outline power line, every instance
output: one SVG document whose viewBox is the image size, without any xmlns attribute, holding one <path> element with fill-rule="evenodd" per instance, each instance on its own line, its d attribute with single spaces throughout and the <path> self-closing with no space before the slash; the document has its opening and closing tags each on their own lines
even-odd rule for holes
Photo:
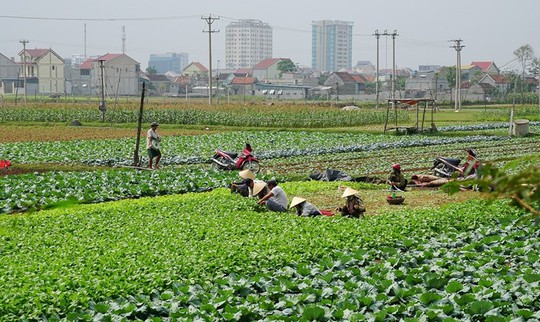
<svg viewBox="0 0 540 322">
<path fill-rule="evenodd" d="M 43 17 L 21 16 L 12 16 L 0 15 L 0 18 L 11 19 L 37 20 L 58 21 L 141 21 L 164 20 L 171 20 L 192 19 L 198 17 L 193 15 L 187 16 L 179 16 L 157 17 L 146 17 L 124 18 L 72 18 L 50 17 Z"/>
</svg>

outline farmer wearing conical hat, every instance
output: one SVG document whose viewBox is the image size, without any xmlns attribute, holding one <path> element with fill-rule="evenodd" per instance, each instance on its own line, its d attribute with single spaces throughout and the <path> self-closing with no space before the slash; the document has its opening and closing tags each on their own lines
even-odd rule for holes
<svg viewBox="0 0 540 322">
<path fill-rule="evenodd" d="M 346 198 L 346 203 L 344 207 L 337 208 L 336 210 L 340 212 L 343 216 L 356 218 L 363 217 L 366 210 L 362 200 L 358 195 L 358 191 L 351 188 L 347 187 L 341 197 Z"/>
<path fill-rule="evenodd" d="M 318 208 L 312 204 L 306 201 L 306 199 L 298 197 L 294 197 L 291 202 L 289 209 L 295 207 L 296 207 L 296 211 L 298 216 L 309 217 L 320 216 L 321 214 Z"/>
<path fill-rule="evenodd" d="M 242 179 L 241 181 L 237 182 L 233 182 L 231 185 L 231 192 L 236 192 L 243 196 L 244 197 L 251 197 L 252 195 L 252 191 L 254 184 L 255 175 L 254 174 L 251 170 L 247 169 L 242 171 L 241 172 L 240 170 L 239 175 Z"/>
</svg>

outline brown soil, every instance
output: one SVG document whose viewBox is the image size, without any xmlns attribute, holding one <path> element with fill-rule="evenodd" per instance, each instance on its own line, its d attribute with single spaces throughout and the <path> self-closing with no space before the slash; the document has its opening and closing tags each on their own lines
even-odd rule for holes
<svg viewBox="0 0 540 322">
<path fill-rule="evenodd" d="M 23 169 L 11 167 L 7 168 L 4 168 L 0 169 L 0 177 L 2 176 L 13 175 L 17 175 L 34 172 L 33 170 L 27 169 Z"/>
</svg>

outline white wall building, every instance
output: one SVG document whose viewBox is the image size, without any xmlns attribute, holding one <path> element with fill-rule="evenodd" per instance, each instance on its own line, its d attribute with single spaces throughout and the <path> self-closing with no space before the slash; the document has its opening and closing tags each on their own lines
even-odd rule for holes
<svg viewBox="0 0 540 322">
<path fill-rule="evenodd" d="M 226 26 L 225 35 L 225 69 L 251 68 L 266 58 L 272 58 L 272 27 L 268 24 L 258 20 L 248 19 L 234 22 Z"/>
<path fill-rule="evenodd" d="M 90 82 L 96 93 L 100 94 L 101 74 L 101 61 L 103 61 L 103 73 L 105 92 L 106 95 L 113 97 L 120 95 L 139 95 L 138 84 L 138 74 L 140 71 L 140 64 L 130 57 L 125 54 L 106 54 L 91 61 L 90 78 Z"/>
<path fill-rule="evenodd" d="M 38 92 L 44 94 L 54 93 L 65 94 L 65 88 L 64 60 L 51 49 L 27 49 L 20 52 L 19 54 L 21 61 L 26 68 L 26 74 L 27 78 L 32 77 L 36 77 L 38 80 Z"/>
<path fill-rule="evenodd" d="M 322 71 L 331 72 L 351 69 L 352 63 L 352 27 L 353 23 L 345 21 L 322 20 L 322 21 L 312 21 L 312 68 Z"/>
</svg>

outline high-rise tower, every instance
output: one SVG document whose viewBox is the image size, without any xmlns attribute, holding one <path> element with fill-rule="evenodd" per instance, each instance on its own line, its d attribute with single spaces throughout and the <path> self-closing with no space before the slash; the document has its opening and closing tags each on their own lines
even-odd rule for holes
<svg viewBox="0 0 540 322">
<path fill-rule="evenodd" d="M 315 69 L 329 72 L 338 71 L 342 69 L 350 69 L 352 66 L 352 22 L 342 21 L 322 20 L 322 21 L 312 21 L 312 67 Z"/>
<path fill-rule="evenodd" d="M 225 68 L 230 69 L 247 68 L 251 68 L 260 62 L 265 59 L 272 58 L 272 27 L 268 24 L 258 20 L 248 19 L 233 22 L 226 26 L 225 37 Z"/>
</svg>

